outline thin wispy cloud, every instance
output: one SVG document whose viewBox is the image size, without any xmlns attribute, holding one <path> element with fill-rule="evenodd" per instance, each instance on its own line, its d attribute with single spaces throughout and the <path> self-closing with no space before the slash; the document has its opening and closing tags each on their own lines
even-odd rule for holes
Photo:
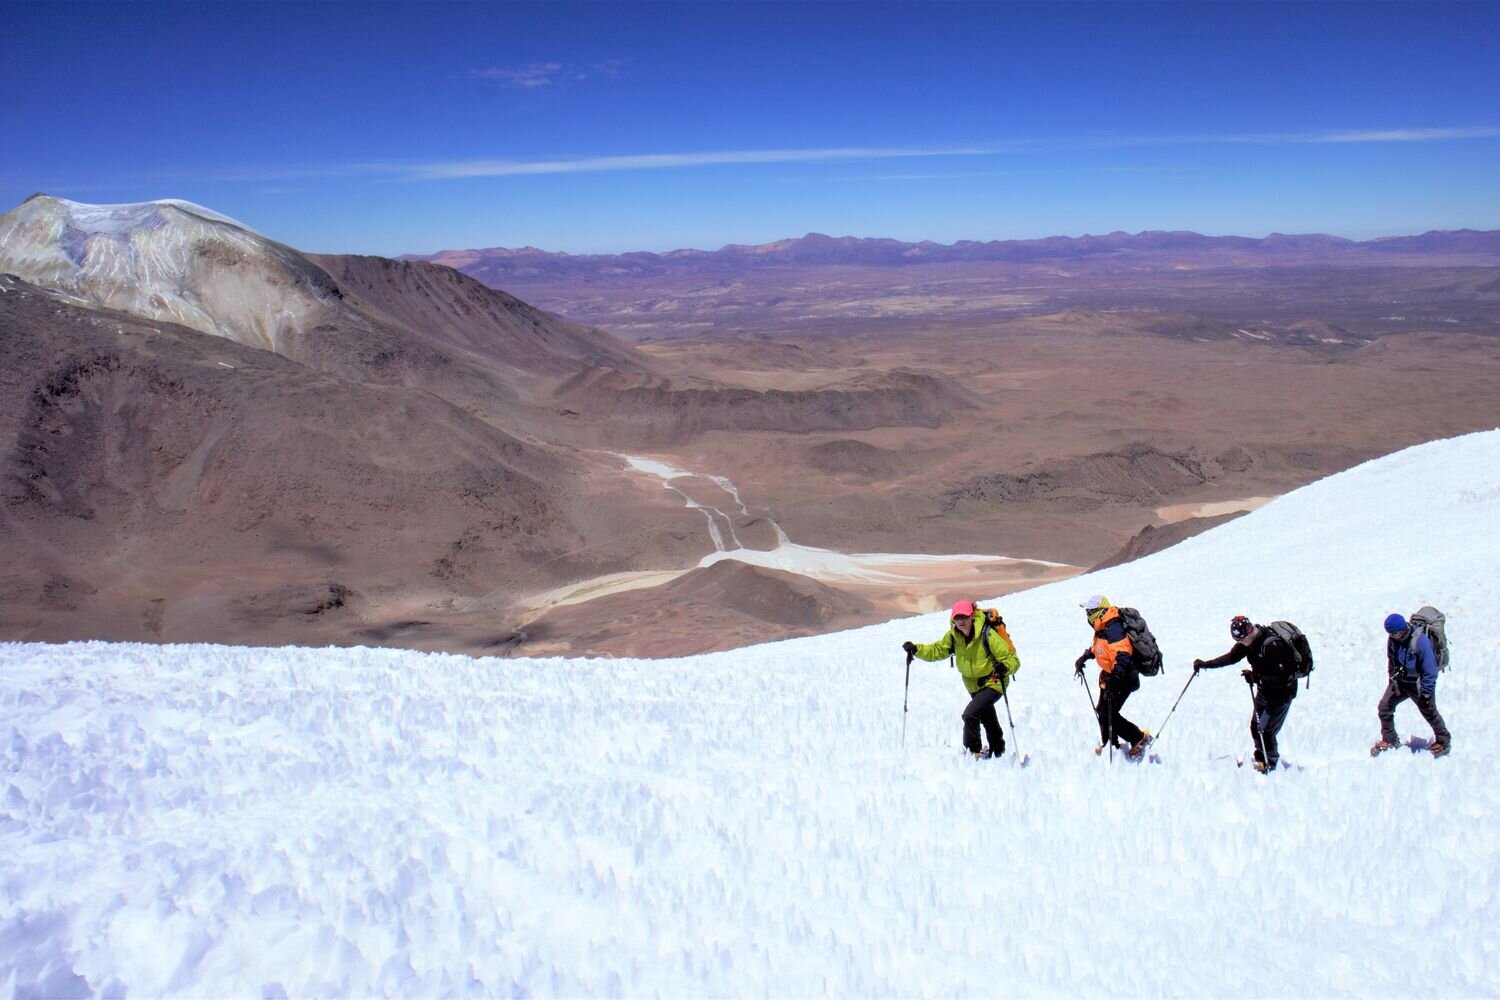
<svg viewBox="0 0 1500 1000">
<path fill-rule="evenodd" d="M 990 178 L 1012 176 L 1024 173 L 1032 173 L 1041 171 L 1022 171 L 1007 169 L 1003 170 L 935 172 L 924 172 L 889 174 L 848 175 L 841 179 L 853 182 L 867 181 L 878 182 L 912 182 L 943 181 L 959 179 Z"/>
<path fill-rule="evenodd" d="M 920 182 L 983 178 L 1026 177 L 1057 174 L 1059 167 L 1008 167 L 1004 169 L 977 171 L 940 171 L 882 174 L 848 175 L 841 179 L 853 182 L 861 181 L 882 182 Z M 1195 168 L 1175 166 L 1082 165 L 1068 167 L 1072 171 L 1092 173 L 1136 173 L 1156 175 L 1187 172 Z"/>
<path fill-rule="evenodd" d="M 901 147 L 845 147 L 658 153 L 546 159 L 469 159 L 420 163 L 376 162 L 276 167 L 232 172 L 217 179 L 263 183 L 301 179 L 353 177 L 413 182 L 484 178 L 686 169 L 720 166 L 757 166 L 957 158 L 978 158 L 1074 149 L 1217 144 L 1374 144 L 1470 141 L 1500 138 L 1500 126 L 1343 130 L 1272 133 L 1176 135 L 1102 135 L 1010 140 L 986 144 Z M 930 177 L 926 171 L 905 171 L 876 178 L 890 180 L 922 180 Z M 1132 169 L 1120 164 L 1111 169 Z"/>
<path fill-rule="evenodd" d="M 606 60 L 593 66 L 593 74 L 611 79 L 617 79 L 625 75 L 628 66 L 631 60 L 627 58 L 617 58 Z"/>
<path fill-rule="evenodd" d="M 471 69 L 469 75 L 471 79 L 500 86 L 508 89 L 537 90 L 600 78 L 614 80 L 623 76 L 629 60 L 616 58 L 587 66 L 582 66 L 554 61 L 539 62 L 518 66 L 495 66 Z"/>
<path fill-rule="evenodd" d="M 655 170 L 724 165 L 753 165 L 927 157 L 993 155 L 997 150 L 991 147 L 889 148 L 853 148 L 717 151 L 713 152 L 649 154 L 537 161 L 511 160 L 479 160 L 420 164 L 405 170 L 406 179 L 419 180 L 601 172 L 629 170 Z"/>
<path fill-rule="evenodd" d="M 672 169 L 729 165 L 765 165 L 828 162 L 876 161 L 896 158 L 994 155 L 1006 150 L 992 146 L 980 147 L 887 148 L 853 147 L 818 149 L 750 150 L 626 155 L 543 160 L 494 159 L 409 163 L 377 162 L 269 167 L 226 173 L 215 179 L 267 183 L 278 180 L 352 177 L 415 181 L 492 177 Z"/>
<path fill-rule="evenodd" d="M 532 64 L 519 67 L 489 67 L 470 71 L 471 78 L 500 85 L 510 88 L 527 90 L 553 86 L 566 68 L 560 63 L 550 62 Z"/>
<path fill-rule="evenodd" d="M 1099 146 L 1152 146 L 1218 144 L 1253 144 L 1276 145 L 1319 144 L 1427 143 L 1500 138 L 1500 127 L 1493 126 L 1465 127 L 1326 130 L 1311 131 L 1216 134 L 1130 135 L 1114 134 L 1099 135 L 1081 140 L 1084 144 Z"/>
<path fill-rule="evenodd" d="M 1301 144 L 1425 142 L 1468 140 L 1500 137 L 1500 127 L 1472 127 L 1464 128 L 1427 128 L 1188 136 L 1109 136 L 1092 139 L 1017 139 L 1000 144 L 930 147 L 847 147 L 813 149 L 749 150 L 609 156 L 535 161 L 523 160 L 476 160 L 421 164 L 403 171 L 406 180 L 424 180 L 688 168 L 721 165 L 741 165 L 863 161 L 920 158 L 991 156 L 1080 145 L 1176 145 L 1206 143 L 1297 143 Z"/>
<path fill-rule="evenodd" d="M 1325 133 L 1305 140 L 1310 142 L 1331 143 L 1427 142 L 1493 138 L 1500 137 L 1500 127 L 1476 127 L 1472 128 L 1441 128 L 1374 130 L 1357 130 Z"/>
</svg>

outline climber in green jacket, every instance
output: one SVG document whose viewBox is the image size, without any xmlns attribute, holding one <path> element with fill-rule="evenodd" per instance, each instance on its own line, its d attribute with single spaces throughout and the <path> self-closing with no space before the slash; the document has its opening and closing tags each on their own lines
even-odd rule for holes
<svg viewBox="0 0 1500 1000">
<path fill-rule="evenodd" d="M 978 760 L 1001 756 L 1005 750 L 1004 735 L 995 708 L 1021 664 L 1001 621 L 998 627 L 985 622 L 972 600 L 960 600 L 952 606 L 950 628 L 943 637 L 933 643 L 919 644 L 909 641 L 903 643 L 903 649 L 909 654 L 930 662 L 951 657 L 971 697 L 962 714 L 964 748 Z M 980 740 L 981 724 L 989 741 L 989 749 L 982 748 Z"/>
</svg>

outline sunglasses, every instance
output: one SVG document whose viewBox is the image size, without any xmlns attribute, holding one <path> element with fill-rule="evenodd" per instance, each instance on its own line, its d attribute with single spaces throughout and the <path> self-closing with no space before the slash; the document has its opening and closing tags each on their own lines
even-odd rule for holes
<svg viewBox="0 0 1500 1000">
<path fill-rule="evenodd" d="M 972 620 L 972 615 L 953 615 L 952 620 L 956 622 L 964 622 Z"/>
</svg>

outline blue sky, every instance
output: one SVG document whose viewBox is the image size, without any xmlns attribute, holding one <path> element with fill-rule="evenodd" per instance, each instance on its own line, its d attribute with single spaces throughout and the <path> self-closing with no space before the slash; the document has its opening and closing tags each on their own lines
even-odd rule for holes
<svg viewBox="0 0 1500 1000">
<path fill-rule="evenodd" d="M 100 204 L 178 197 L 209 206 L 303 250 L 389 254 L 524 244 L 578 253 L 766 242 L 809 232 L 944 242 L 1163 229 L 1257 236 L 1272 232 L 1328 232 L 1358 238 L 1456 228 L 1500 229 L 1500 4 L 1380 3 L 630 3 L 7 3 L 0 80 L 7 106 L 0 151 L 0 208 L 38 191 Z"/>
</svg>

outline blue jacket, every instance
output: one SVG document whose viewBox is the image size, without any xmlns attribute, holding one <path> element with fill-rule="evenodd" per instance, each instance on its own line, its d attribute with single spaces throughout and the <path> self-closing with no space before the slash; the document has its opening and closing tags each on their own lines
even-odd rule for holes
<svg viewBox="0 0 1500 1000">
<path fill-rule="evenodd" d="M 1388 639 L 1387 651 L 1388 661 L 1388 671 L 1391 677 L 1409 682 L 1418 682 L 1420 691 L 1424 694 L 1434 693 L 1439 670 L 1430 641 L 1424 633 L 1412 628 L 1412 634 L 1402 642 L 1393 637 Z"/>
</svg>

